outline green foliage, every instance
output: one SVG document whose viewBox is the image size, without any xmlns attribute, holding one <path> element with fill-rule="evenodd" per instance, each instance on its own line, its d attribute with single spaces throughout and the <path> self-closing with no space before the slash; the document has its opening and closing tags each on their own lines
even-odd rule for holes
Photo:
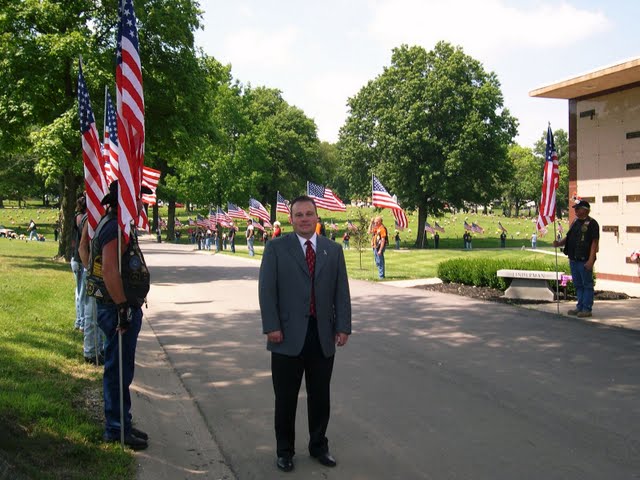
<svg viewBox="0 0 640 480">
<path fill-rule="evenodd" d="M 497 271 L 502 269 L 519 270 L 556 271 L 555 260 L 523 258 L 515 259 L 467 258 L 457 258 L 444 261 L 438 264 L 437 276 L 444 282 L 495 288 L 504 291 L 509 285 L 509 280 L 496 275 Z M 563 258 L 558 265 L 559 270 L 566 274 L 570 271 L 568 261 Z M 573 283 L 568 283 L 567 293 L 575 296 L 575 288 Z M 555 290 L 556 281 L 549 281 L 550 286 Z"/>
<path fill-rule="evenodd" d="M 101 440 L 103 425 L 100 419 L 91 416 L 84 403 L 88 391 L 99 398 L 102 390 L 102 371 L 85 363 L 82 354 L 82 334 L 73 330 L 74 308 L 74 280 L 68 264 L 51 261 L 57 246 L 54 242 L 21 242 L 0 238 L 0 277 L 11 280 L 0 283 L 0 408 L 0 456 L 5 474 L 7 463 L 13 468 L 8 473 L 11 478 L 70 479 L 102 478 L 127 479 L 135 475 L 134 455 L 116 445 L 105 446 Z"/>
<path fill-rule="evenodd" d="M 370 195 L 371 173 L 376 173 L 390 192 L 397 195 L 401 205 L 409 209 L 419 207 L 420 215 L 417 239 L 419 245 L 427 209 L 437 215 L 446 204 L 461 206 L 466 202 L 485 203 L 499 196 L 504 182 L 511 174 L 506 149 L 516 133 L 516 121 L 505 107 L 496 74 L 485 72 L 481 63 L 446 42 L 440 42 L 428 53 L 421 47 L 404 45 L 393 50 L 390 67 L 360 90 L 356 96 L 349 99 L 350 114 L 340 133 L 339 149 L 343 164 L 342 174 L 348 179 L 351 195 L 364 199 Z"/>
</svg>

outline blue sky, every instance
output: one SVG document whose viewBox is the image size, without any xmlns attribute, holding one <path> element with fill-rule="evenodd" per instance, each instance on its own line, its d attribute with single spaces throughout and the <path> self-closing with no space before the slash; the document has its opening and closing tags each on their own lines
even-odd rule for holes
<svg viewBox="0 0 640 480">
<path fill-rule="evenodd" d="M 462 47 L 466 53 L 481 61 L 486 70 L 495 72 L 502 86 L 506 106 L 520 122 L 517 143 L 530 147 L 541 137 L 549 121 L 553 129 L 568 129 L 567 100 L 529 98 L 530 90 L 602 67 L 640 56 L 638 25 L 640 21 L 640 2 L 636 0 L 599 2 L 590 1 L 422 0 L 326 0 L 320 1 L 294 0 L 201 0 L 204 30 L 197 33 L 196 42 L 207 53 L 225 64 L 231 64 L 233 76 L 243 83 L 280 89 L 287 102 L 300 108 L 317 123 L 320 140 L 335 142 L 347 114 L 346 101 L 390 64 L 391 49 L 402 44 L 420 45 L 429 51 L 441 39 Z"/>
</svg>

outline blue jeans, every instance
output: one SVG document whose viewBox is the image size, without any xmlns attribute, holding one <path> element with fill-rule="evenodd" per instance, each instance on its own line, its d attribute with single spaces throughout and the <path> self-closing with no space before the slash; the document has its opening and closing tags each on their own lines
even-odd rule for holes
<svg viewBox="0 0 640 480">
<path fill-rule="evenodd" d="M 253 256 L 255 255 L 254 248 L 254 237 L 251 237 L 247 239 L 247 243 L 249 254 L 249 256 Z"/>
<path fill-rule="evenodd" d="M 382 249 L 382 253 L 378 255 L 378 249 L 374 248 L 373 250 L 375 263 L 378 269 L 379 279 L 385 278 L 385 263 L 384 254 L 385 248 Z"/>
<path fill-rule="evenodd" d="M 120 438 L 119 369 L 119 348 L 118 335 L 116 328 L 118 321 L 116 305 L 97 303 L 97 318 L 98 324 L 106 336 L 105 347 L 105 358 L 103 382 L 103 388 L 105 419 L 105 435 L 110 439 L 116 440 Z M 140 307 L 132 307 L 132 321 L 131 326 L 122 336 L 123 387 L 124 427 L 125 435 L 130 433 L 132 420 L 131 407 L 130 386 L 134 377 L 135 355 L 138 335 L 141 329 L 142 317 L 142 311 Z"/>
<path fill-rule="evenodd" d="M 74 325 L 75 328 L 83 329 L 85 326 L 85 320 L 92 312 L 90 303 L 91 299 L 86 294 L 86 280 L 87 272 L 81 263 L 72 259 L 70 263 L 76 281 L 75 292 L 75 299 L 76 319 Z"/>
<path fill-rule="evenodd" d="M 585 261 L 570 260 L 570 268 L 573 281 L 576 289 L 577 297 L 577 302 L 576 309 L 579 311 L 584 311 L 591 312 L 594 299 L 594 285 L 592 271 L 585 269 Z"/>
<path fill-rule="evenodd" d="M 230 249 L 232 253 L 235 253 L 235 239 L 231 239 L 233 240 L 230 240 Z"/>
</svg>

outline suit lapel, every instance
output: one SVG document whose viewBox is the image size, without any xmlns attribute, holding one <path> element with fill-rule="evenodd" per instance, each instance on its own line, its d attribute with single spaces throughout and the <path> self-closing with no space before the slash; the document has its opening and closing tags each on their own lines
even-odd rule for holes
<svg viewBox="0 0 640 480">
<path fill-rule="evenodd" d="M 300 243 L 296 234 L 292 233 L 288 235 L 289 240 L 288 245 L 288 249 L 290 254 L 298 265 L 304 272 L 309 277 L 309 270 Z"/>
<path fill-rule="evenodd" d="M 327 263 L 328 259 L 328 255 L 326 246 L 325 242 L 331 241 L 320 235 L 317 236 L 316 249 L 316 257 L 315 276 L 317 279 L 320 272 Z"/>
</svg>

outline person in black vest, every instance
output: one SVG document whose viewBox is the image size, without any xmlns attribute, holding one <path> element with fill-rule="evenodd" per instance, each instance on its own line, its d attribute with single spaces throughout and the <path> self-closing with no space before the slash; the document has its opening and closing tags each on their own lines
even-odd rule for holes
<svg viewBox="0 0 640 480">
<path fill-rule="evenodd" d="M 506 234 L 503 230 L 500 235 L 500 246 L 501 248 L 505 248 L 506 246 Z"/>
<path fill-rule="evenodd" d="M 599 247 L 599 224 L 589 216 L 590 210 L 590 205 L 587 201 L 581 200 L 573 206 L 576 216 L 564 239 L 553 241 L 554 247 L 564 246 L 564 252 L 569 258 L 571 272 L 577 295 L 577 304 L 575 309 L 571 309 L 568 313 L 583 318 L 592 316 L 592 309 L 594 297 L 593 269 Z"/>
<path fill-rule="evenodd" d="M 132 426 L 130 386 L 133 380 L 136 348 L 143 317 L 141 306 L 145 303 L 150 284 L 149 272 L 138 244 L 135 226 L 131 229 L 128 241 L 122 236 L 120 269 L 118 263 L 118 237 L 120 233 L 118 226 L 118 182 L 114 181 L 109 188 L 109 192 L 103 199 L 101 203 L 107 207 L 107 211 L 98 224 L 91 242 L 89 268 L 88 293 L 96 298 L 98 324 L 105 335 L 103 388 L 105 419 L 105 431 L 102 438 L 106 442 L 120 442 L 122 426 L 124 431 L 124 444 L 135 450 L 146 449 L 148 437 L 146 433 Z M 119 363 L 120 357 L 122 361 L 123 420 L 125 425 L 121 425 L 120 414 L 120 392 Z M 143 186 L 140 193 L 151 193 L 150 189 Z M 122 351 L 119 352 L 119 335 L 122 340 Z M 142 207 L 142 202 L 138 199 L 138 213 Z M 86 248 L 82 255 L 87 254 Z"/>
</svg>

